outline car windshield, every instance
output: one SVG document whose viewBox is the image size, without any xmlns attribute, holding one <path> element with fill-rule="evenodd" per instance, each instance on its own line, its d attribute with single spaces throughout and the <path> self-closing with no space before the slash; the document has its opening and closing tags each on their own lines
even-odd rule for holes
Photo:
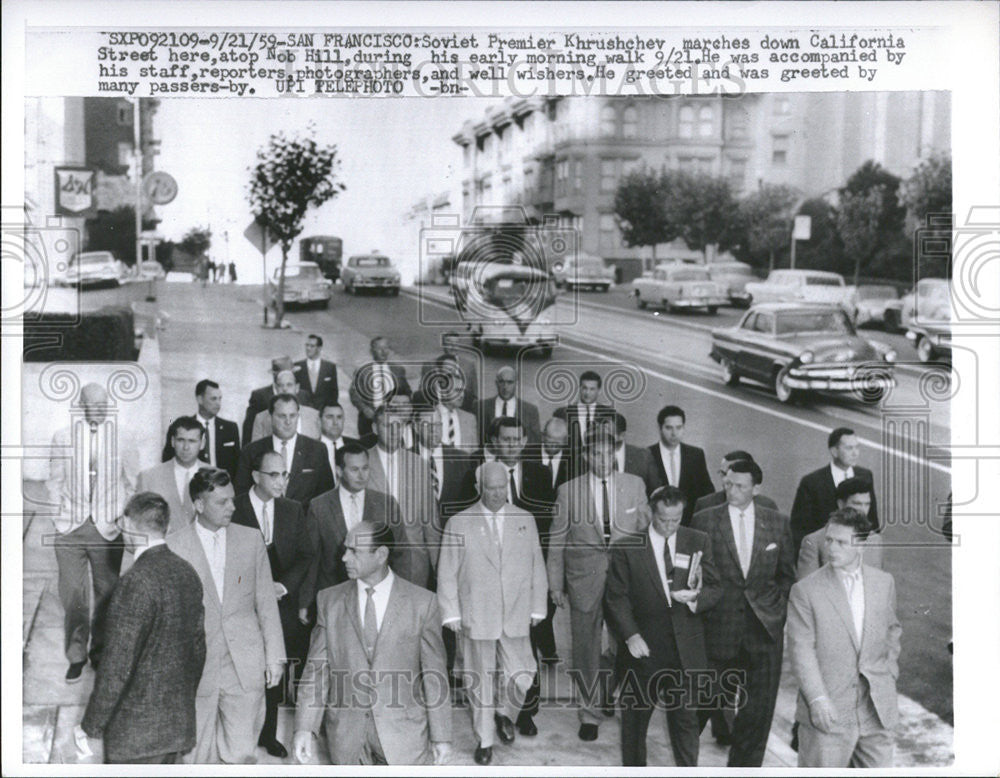
<svg viewBox="0 0 1000 778">
<path fill-rule="evenodd" d="M 860 286 L 857 291 L 857 295 L 858 299 L 894 299 L 898 296 L 895 288 L 891 286 Z"/>
<path fill-rule="evenodd" d="M 685 269 L 669 272 L 669 279 L 672 281 L 680 282 L 693 281 L 704 281 L 711 280 L 707 270 L 695 269 Z"/>
<path fill-rule="evenodd" d="M 113 262 L 113 256 L 109 253 L 98 253 L 94 254 L 81 254 L 76 260 L 75 264 L 82 266 L 98 266 L 108 264 Z"/>
<path fill-rule="evenodd" d="M 745 276 L 749 277 L 753 275 L 751 268 L 743 266 L 726 266 L 728 267 L 710 268 L 709 271 L 712 276 Z"/>
<path fill-rule="evenodd" d="M 317 279 L 322 277 L 320 269 L 314 266 L 298 266 L 290 265 L 286 267 L 285 278 L 291 278 L 293 277 L 306 280 Z"/>
<path fill-rule="evenodd" d="M 389 261 L 387 257 L 379 256 L 375 256 L 371 257 L 357 257 L 352 259 L 352 264 L 357 267 L 380 267 L 389 265 Z"/>
<path fill-rule="evenodd" d="M 820 333 L 853 334 L 853 329 L 845 314 L 838 310 L 825 311 L 791 312 L 780 314 L 777 318 L 776 334 L 781 335 L 794 335 L 806 333 Z"/>
<path fill-rule="evenodd" d="M 828 276 L 806 276 L 806 284 L 812 286 L 843 286 L 843 282 L 841 278 Z"/>
</svg>

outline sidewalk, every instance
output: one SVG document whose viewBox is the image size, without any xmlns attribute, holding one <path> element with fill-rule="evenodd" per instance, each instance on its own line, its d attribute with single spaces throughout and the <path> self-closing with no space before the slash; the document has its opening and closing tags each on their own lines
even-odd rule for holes
<svg viewBox="0 0 1000 778">
<path fill-rule="evenodd" d="M 223 386 L 223 416 L 241 423 L 249 390 L 268 383 L 270 357 L 285 354 L 297 360 L 302 356 L 303 332 L 296 330 L 263 330 L 258 288 L 224 285 L 202 288 L 187 284 L 160 284 L 159 304 L 171 319 L 160 339 L 164 428 L 171 416 L 194 410 L 193 385 L 200 377 L 211 376 Z M 75 763 L 72 730 L 81 718 L 94 681 L 89 664 L 80 683 L 69 687 L 64 681 L 62 610 L 58 597 L 54 552 L 41 541 L 50 530 L 47 518 L 26 516 L 24 522 L 23 701 L 23 758 L 26 763 Z M 495 746 L 493 765 L 620 766 L 619 717 L 604 722 L 597 742 L 585 743 L 578 740 L 576 712 L 565 704 L 572 697 L 565 662 L 554 670 L 542 670 L 543 710 L 536 719 L 540 735 L 534 738 L 519 737 L 512 746 Z M 901 718 L 895 765 L 899 767 L 942 766 L 952 762 L 952 728 L 911 700 L 900 697 Z M 343 321 L 331 321 L 323 326 L 324 356 L 340 365 L 339 384 L 352 431 L 354 415 L 347 396 L 351 368 L 367 360 L 369 334 L 354 329 Z M 797 760 L 789 745 L 796 689 L 786 660 L 764 767 L 794 766 Z M 475 743 L 468 709 L 454 709 L 453 765 L 472 765 Z M 649 764 L 668 766 L 673 764 L 663 716 L 655 716 L 649 730 Z M 701 742 L 701 766 L 725 766 L 726 751 L 714 743 L 707 730 Z M 569 655 L 569 619 L 565 610 L 558 611 L 555 623 L 557 644 L 564 661 Z M 291 750 L 292 709 L 281 710 L 278 738 Z M 281 763 L 258 748 L 261 764 Z M 25 482 L 26 496 L 41 488 L 39 482 Z"/>
</svg>

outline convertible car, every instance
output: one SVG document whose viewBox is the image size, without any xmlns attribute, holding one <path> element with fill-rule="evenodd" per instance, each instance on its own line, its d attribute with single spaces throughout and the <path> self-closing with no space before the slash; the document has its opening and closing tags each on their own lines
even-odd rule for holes
<svg viewBox="0 0 1000 778">
<path fill-rule="evenodd" d="M 895 383 L 894 372 L 896 352 L 886 345 L 864 339 L 857 334 L 847 314 L 837 306 L 818 304 L 788 303 L 764 303 L 753 306 L 735 327 L 713 330 L 710 356 L 722 367 L 722 377 L 727 385 L 736 385 L 744 377 L 773 387 L 779 402 L 788 403 L 801 391 L 819 391 L 840 393 L 853 392 L 866 401 L 878 402 Z"/>
</svg>

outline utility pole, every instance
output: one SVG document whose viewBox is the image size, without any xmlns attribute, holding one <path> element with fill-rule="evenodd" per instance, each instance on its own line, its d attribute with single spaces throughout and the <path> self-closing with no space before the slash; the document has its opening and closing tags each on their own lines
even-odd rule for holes
<svg viewBox="0 0 1000 778">
<path fill-rule="evenodd" d="M 140 120 L 141 116 L 140 107 L 140 97 L 135 97 L 133 104 L 133 134 L 135 169 L 135 242 L 136 256 L 133 274 L 138 276 L 140 271 L 142 256 L 142 158 Z"/>
</svg>

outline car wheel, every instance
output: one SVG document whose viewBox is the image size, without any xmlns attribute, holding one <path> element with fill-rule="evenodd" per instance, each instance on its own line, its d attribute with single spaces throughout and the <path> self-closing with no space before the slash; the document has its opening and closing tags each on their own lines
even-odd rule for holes
<svg viewBox="0 0 1000 778">
<path fill-rule="evenodd" d="M 712 315 L 716 314 L 718 310 L 718 306 L 714 305 L 713 306 L 709 306 L 708 305 L 707 310 L 710 315 Z"/>
<path fill-rule="evenodd" d="M 740 381 L 740 377 L 731 360 L 724 358 L 720 361 L 720 365 L 722 373 L 722 378 L 725 384 L 729 386 L 734 386 L 738 385 Z"/>
<path fill-rule="evenodd" d="M 599 287 L 599 291 L 605 293 L 609 292 L 610 286 L 611 285 L 603 285 Z"/>
<path fill-rule="evenodd" d="M 781 402 L 786 404 L 791 402 L 795 396 L 795 391 L 785 383 L 788 373 L 788 368 L 785 367 L 775 373 L 774 380 L 774 389 L 777 399 Z"/>
<path fill-rule="evenodd" d="M 647 307 L 647 303 L 642 299 L 640 294 L 637 291 L 634 296 L 635 298 L 636 304 L 639 309 L 644 309 Z"/>
<path fill-rule="evenodd" d="M 917 344 L 917 350 L 918 356 L 921 362 L 926 363 L 933 361 L 936 356 L 936 351 L 929 337 L 925 335 L 921 335 Z"/>
</svg>

